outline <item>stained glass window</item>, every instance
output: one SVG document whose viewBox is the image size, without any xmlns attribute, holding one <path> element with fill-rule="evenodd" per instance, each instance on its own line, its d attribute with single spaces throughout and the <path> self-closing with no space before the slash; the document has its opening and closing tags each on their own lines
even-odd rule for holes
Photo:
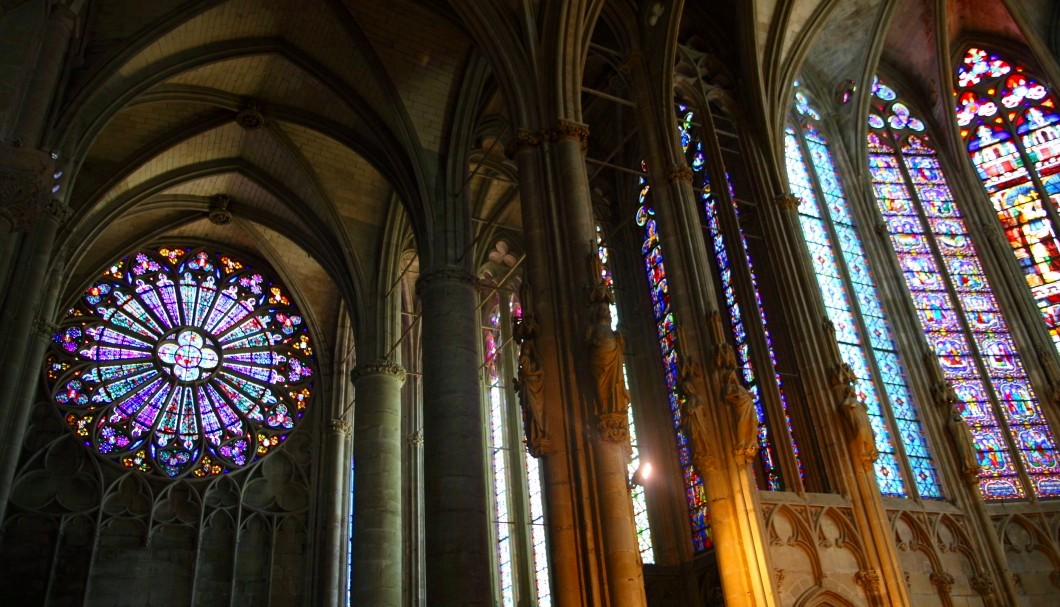
<svg viewBox="0 0 1060 607">
<path fill-rule="evenodd" d="M 776 356 L 757 284 L 757 278 L 745 237 L 736 217 L 737 209 L 735 190 L 727 172 L 725 176 L 725 190 L 729 200 L 713 186 L 706 145 L 700 135 L 694 111 L 685 106 L 677 105 L 678 128 L 687 162 L 693 171 L 693 187 L 703 207 L 706 237 L 713 254 L 715 275 L 718 281 L 741 376 L 754 398 L 758 424 L 759 460 L 755 468 L 759 486 L 770 491 L 784 489 L 778 454 L 772 441 L 765 406 L 766 391 L 757 374 L 751 355 L 752 342 L 744 316 L 745 312 L 752 314 L 751 321 L 761 323 L 764 341 L 761 345 L 767 353 L 768 368 L 763 375 L 779 387 L 777 395 L 786 423 L 781 434 L 791 447 L 795 457 L 800 487 L 803 475 L 780 376 L 776 369 Z M 746 269 L 751 293 L 739 292 L 733 274 L 742 270 L 733 266 L 733 258 Z M 727 238 L 721 224 L 727 217 L 733 220 L 736 238 Z"/>
<path fill-rule="evenodd" d="M 1025 72 L 1023 66 L 1011 64 L 993 53 L 974 47 L 967 50 L 957 71 L 956 116 L 962 137 L 1019 265 L 1056 347 L 1060 350 L 1060 242 L 1056 234 L 1060 201 L 1060 120 L 1054 100 L 1047 87 Z"/>
<path fill-rule="evenodd" d="M 693 550 L 698 553 L 713 547 L 709 526 L 710 516 L 703 482 L 693 465 L 691 448 L 688 437 L 681 423 L 681 412 L 683 397 L 680 393 L 677 342 L 677 330 L 671 308 L 662 246 L 659 239 L 649 184 L 641 177 L 640 205 L 636 215 L 636 224 L 641 227 L 644 239 L 641 251 L 647 274 L 660 351 L 662 357 L 669 405 L 677 443 L 679 461 L 682 472 L 687 506 L 689 510 Z"/>
<path fill-rule="evenodd" d="M 518 299 L 494 293 L 488 303 L 483 326 L 484 352 L 483 368 L 485 380 L 491 470 L 497 561 L 497 589 L 500 605 L 511 606 L 529 603 L 543 607 L 551 605 L 551 601 L 544 505 L 539 462 L 518 446 L 523 433 L 517 404 L 509 382 L 515 371 L 507 354 L 514 343 L 510 336 L 513 319 L 521 318 L 522 312 Z"/>
<path fill-rule="evenodd" d="M 794 104 L 796 118 L 785 129 L 785 156 L 791 193 L 800 199 L 798 214 L 828 318 L 833 324 L 843 362 L 849 364 L 858 379 L 857 395 L 866 405 L 880 455 L 875 464 L 875 475 L 882 494 L 900 497 L 918 495 L 925 498 L 941 498 L 941 488 L 893 336 L 862 241 L 833 160 L 828 141 L 820 130 L 820 115 L 809 102 L 807 93 L 796 89 Z"/>
<path fill-rule="evenodd" d="M 45 373 L 53 401 L 78 439 L 98 454 L 124 468 L 162 477 L 206 477 L 238 470 L 276 449 L 295 428 L 314 394 L 315 358 L 305 321 L 282 284 L 236 257 L 199 248 L 166 247 L 146 250 L 121 258 L 96 279 L 68 312 L 54 338 Z"/>
<path fill-rule="evenodd" d="M 1060 494 L 1060 472 L 1053 435 L 1045 420 L 1035 392 L 965 224 L 965 219 L 949 188 L 930 136 L 925 133 L 925 126 L 902 104 L 893 88 L 875 78 L 868 139 L 869 163 L 873 190 L 929 347 L 938 359 L 944 375 L 963 402 L 963 414 L 975 437 L 981 466 L 980 489 L 985 498 L 993 500 L 1025 497 L 1029 491 L 1041 497 Z"/>
<path fill-rule="evenodd" d="M 638 544 L 642 562 L 646 564 L 654 563 L 654 557 L 651 532 L 648 516 L 645 488 L 641 485 L 632 485 L 631 493 Z M 634 417 L 634 404 L 631 402 L 627 410 L 631 442 L 631 457 L 627 467 L 627 475 L 632 479 L 642 464 Z M 609 288 L 614 289 L 612 273 L 610 269 L 608 249 L 603 242 L 603 232 L 601 226 L 597 225 L 596 230 L 598 257 L 600 261 L 601 278 Z M 619 319 L 617 307 L 613 302 L 610 307 L 613 330 L 618 330 Z M 629 394 L 628 366 L 624 362 L 623 377 Z"/>
</svg>

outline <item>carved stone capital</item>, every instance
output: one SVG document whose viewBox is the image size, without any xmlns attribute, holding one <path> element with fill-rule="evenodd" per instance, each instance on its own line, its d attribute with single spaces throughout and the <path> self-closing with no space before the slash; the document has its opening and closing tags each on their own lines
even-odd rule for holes
<svg viewBox="0 0 1060 607">
<path fill-rule="evenodd" d="M 33 320 L 32 327 L 33 334 L 42 339 L 47 340 L 51 340 L 54 335 L 58 332 L 59 328 L 57 324 L 43 318 L 38 317 Z"/>
<path fill-rule="evenodd" d="M 231 222 L 232 214 L 229 208 L 232 199 L 226 194 L 221 193 L 211 196 L 208 214 L 209 221 L 216 225 L 225 225 Z"/>
<path fill-rule="evenodd" d="M 604 441 L 629 445 L 630 441 L 630 437 L 627 414 L 621 413 L 606 413 L 598 416 L 597 423 L 598 437 Z"/>
<path fill-rule="evenodd" d="M 775 196 L 773 200 L 774 204 L 783 211 L 797 211 L 800 204 L 800 199 L 792 194 L 788 193 Z"/>
<path fill-rule="evenodd" d="M 949 594 L 955 582 L 954 576 L 944 572 L 932 572 L 930 575 L 930 581 L 935 585 L 939 587 L 940 591 L 945 594 Z"/>
<path fill-rule="evenodd" d="M 7 146 L 0 146 L 0 230 L 5 223 L 9 232 L 24 231 L 33 224 L 40 212 L 54 180 L 54 162 L 47 153 L 37 150 Z"/>
<path fill-rule="evenodd" d="M 236 115 L 236 123 L 242 128 L 246 130 L 252 130 L 260 128 L 265 125 L 266 120 L 257 102 L 252 101 Z"/>
<path fill-rule="evenodd" d="M 996 586 L 993 580 L 986 573 L 978 575 L 971 580 L 971 587 L 985 597 L 990 596 L 994 594 L 996 590 Z"/>
<path fill-rule="evenodd" d="M 347 437 L 351 436 L 352 432 L 352 428 L 350 424 L 346 419 L 337 418 L 329 420 L 328 424 L 328 428 L 331 432 L 343 435 Z"/>
<path fill-rule="evenodd" d="M 552 139 L 556 141 L 567 140 L 573 140 L 578 141 L 583 152 L 587 150 L 589 133 L 589 127 L 586 125 L 567 120 L 559 120 L 553 128 L 551 132 Z"/>
<path fill-rule="evenodd" d="M 689 166 L 679 165 L 680 166 L 675 166 L 670 169 L 667 176 L 668 180 L 672 182 L 678 183 L 682 182 L 691 184 L 693 180 L 694 174 L 693 170 Z"/>
<path fill-rule="evenodd" d="M 855 575 L 855 579 L 857 583 L 863 587 L 868 594 L 875 595 L 879 593 L 880 581 L 880 577 L 878 573 L 875 569 L 859 570 Z"/>
<path fill-rule="evenodd" d="M 351 371 L 351 380 L 355 385 L 358 380 L 366 376 L 383 375 L 395 378 L 399 383 L 403 383 L 406 378 L 406 371 L 401 365 L 385 359 L 379 359 L 358 365 Z"/>
<path fill-rule="evenodd" d="M 42 211 L 46 216 L 54 218 L 56 222 L 61 225 L 65 223 L 72 214 L 72 210 L 61 201 L 56 199 L 52 199 L 43 205 Z"/>
<path fill-rule="evenodd" d="M 416 284 L 417 293 L 421 293 L 433 284 L 449 282 L 469 285 L 473 286 L 478 284 L 477 278 L 471 273 L 462 267 L 450 266 L 440 268 L 431 270 L 421 275 Z"/>
<path fill-rule="evenodd" d="M 409 444 L 415 447 L 422 447 L 424 443 L 424 438 L 422 429 L 418 429 L 407 436 L 407 440 Z"/>
<path fill-rule="evenodd" d="M 540 130 L 520 129 L 516 130 L 514 135 L 505 148 L 506 157 L 512 158 L 521 150 L 525 148 L 536 147 L 548 139 L 549 134 Z"/>
</svg>

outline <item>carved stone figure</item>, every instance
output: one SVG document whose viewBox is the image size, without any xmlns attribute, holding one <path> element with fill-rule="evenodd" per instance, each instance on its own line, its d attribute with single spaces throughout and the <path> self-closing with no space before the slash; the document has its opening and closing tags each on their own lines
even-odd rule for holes
<svg viewBox="0 0 1060 607">
<path fill-rule="evenodd" d="M 963 473 L 971 479 L 976 479 L 981 469 L 978 457 L 978 452 L 972 432 L 954 403 L 950 408 L 950 413 L 947 426 L 957 452 L 959 465 Z"/>
<path fill-rule="evenodd" d="M 751 458 L 755 455 L 758 449 L 757 439 L 758 431 L 758 421 L 753 398 L 749 390 L 739 383 L 735 370 L 730 370 L 725 372 L 722 395 L 731 408 L 734 421 L 736 440 L 734 447 L 734 452 L 738 457 Z"/>
<path fill-rule="evenodd" d="M 612 330 L 609 308 L 605 301 L 594 304 L 594 321 L 586 330 L 586 342 L 588 346 L 590 368 L 593 380 L 598 416 L 621 413 L 625 415 L 629 402 L 629 397 L 626 390 L 622 370 L 622 356 L 624 348 L 624 340 L 618 331 Z"/>
<path fill-rule="evenodd" d="M 544 374 L 537 361 L 533 338 L 526 338 L 521 345 L 518 370 L 519 376 L 515 381 L 522 409 L 527 446 L 530 454 L 536 457 L 546 452 L 550 442 L 544 423 L 544 411 L 543 380 Z"/>
<path fill-rule="evenodd" d="M 846 385 L 842 390 L 843 398 L 840 405 L 843 415 L 846 420 L 851 436 L 855 443 L 858 455 L 866 469 L 874 463 L 879 455 L 875 442 L 875 436 L 869 419 L 866 405 L 859 400 L 853 385 L 857 380 L 848 364 L 842 364 L 837 373 L 837 383 Z"/>
<path fill-rule="evenodd" d="M 703 405 L 697 386 L 697 381 L 701 374 L 698 362 L 689 357 L 682 360 L 679 373 L 679 384 L 684 400 L 682 411 L 682 425 L 689 436 L 695 464 L 700 473 L 717 468 L 717 461 L 711 451 L 706 408 Z"/>
</svg>

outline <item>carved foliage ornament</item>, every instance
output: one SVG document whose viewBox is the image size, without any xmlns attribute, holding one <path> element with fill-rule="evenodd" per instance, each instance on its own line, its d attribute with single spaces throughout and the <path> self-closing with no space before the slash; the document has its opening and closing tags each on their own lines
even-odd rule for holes
<svg viewBox="0 0 1060 607">
<path fill-rule="evenodd" d="M 45 203 L 53 179 L 54 163 L 46 153 L 36 150 L 14 148 L 3 146 L 0 150 L 0 224 L 7 223 L 9 231 L 23 231 L 33 224 Z"/>
</svg>

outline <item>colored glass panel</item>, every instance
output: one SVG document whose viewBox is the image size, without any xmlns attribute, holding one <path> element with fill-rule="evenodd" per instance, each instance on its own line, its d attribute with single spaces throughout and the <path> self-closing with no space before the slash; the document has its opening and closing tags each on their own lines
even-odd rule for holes
<svg viewBox="0 0 1060 607">
<path fill-rule="evenodd" d="M 484 368 L 486 375 L 488 412 L 490 433 L 489 437 L 490 459 L 492 465 L 497 559 L 500 598 L 503 605 L 515 605 L 515 585 L 513 567 L 513 522 L 510 514 L 508 460 L 510 455 L 507 437 L 504 387 L 500 370 L 499 351 L 501 341 L 500 298 L 495 295 L 490 307 L 484 328 L 485 358 Z"/>
<path fill-rule="evenodd" d="M 1025 497 L 1027 490 L 1019 478 L 1017 459 L 1030 479 L 1033 492 L 1040 496 L 1056 495 L 1060 490 L 1055 442 L 991 288 L 929 138 L 894 128 L 869 132 L 869 165 L 876 200 L 885 221 L 925 336 L 944 373 L 963 402 L 963 414 L 975 437 L 981 466 L 980 489 L 987 500 Z M 890 107 L 888 99 L 875 100 L 878 112 L 886 115 Z M 987 72 L 1003 69 L 998 63 L 981 69 Z M 1009 440 L 1019 456 L 1014 460 Z"/>
<path fill-rule="evenodd" d="M 694 552 L 701 552 L 713 546 L 709 526 L 710 516 L 703 483 L 692 463 L 692 455 L 688 437 L 681 423 L 681 407 L 684 399 L 679 390 L 679 376 L 676 326 L 671 311 L 662 245 L 659 239 L 651 197 L 650 186 L 641 178 L 640 206 L 636 215 L 636 222 L 642 228 L 644 239 L 641 251 L 648 279 L 661 356 L 663 364 L 669 405 L 675 432 L 679 461 L 682 471 L 686 500 L 690 515 L 690 523 Z"/>
<path fill-rule="evenodd" d="M 1013 252 L 1056 347 L 1060 350 L 1060 241 L 1057 237 L 1054 211 L 1060 206 L 1060 120 L 1054 100 L 1046 87 L 1025 73 L 1022 66 L 1011 64 L 995 54 L 973 47 L 967 51 L 957 71 L 956 118 L 973 163 L 990 199 Z"/>
<path fill-rule="evenodd" d="M 693 186 L 703 205 L 705 222 L 726 309 L 737 361 L 743 380 L 753 396 L 758 423 L 758 452 L 763 478 L 758 479 L 761 487 L 768 490 L 782 490 L 783 484 L 776 448 L 772 441 L 763 401 L 763 392 L 753 365 L 743 310 L 753 310 L 762 326 L 771 367 L 769 373 L 777 384 L 786 423 L 786 437 L 794 453 L 800 479 L 800 486 L 804 482 L 801 464 L 780 376 L 776 369 L 776 358 L 757 284 L 757 278 L 743 233 L 737 241 L 728 243 L 719 223 L 719 198 L 713 188 L 703 141 L 696 132 L 695 113 L 680 104 L 677 108 L 679 120 L 678 127 L 687 162 L 693 171 Z M 734 282 L 731 258 L 737 259 L 747 267 L 753 293 L 753 301 L 741 305 Z M 726 174 L 726 183 L 734 214 L 736 211 L 736 198 L 731 181 Z"/>
<path fill-rule="evenodd" d="M 119 260 L 92 284 L 69 312 L 55 335 L 45 371 L 51 395 L 71 431 L 88 447 L 121 467 L 164 477 L 206 477 L 241 469 L 274 450 L 295 428 L 314 394 L 315 361 L 306 323 L 280 283 L 218 252 L 170 247 L 142 251 Z"/>
</svg>

